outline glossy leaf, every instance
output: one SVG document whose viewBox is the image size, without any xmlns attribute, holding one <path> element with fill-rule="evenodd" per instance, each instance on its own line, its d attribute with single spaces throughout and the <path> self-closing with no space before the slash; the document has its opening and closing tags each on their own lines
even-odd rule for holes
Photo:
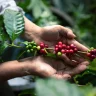
<svg viewBox="0 0 96 96">
<path fill-rule="evenodd" d="M 62 80 L 49 79 L 47 80 L 37 80 L 36 85 L 37 96 L 83 96 L 83 94 L 79 91 L 78 87 L 67 82 Z"/>
<path fill-rule="evenodd" d="M 24 29 L 24 19 L 22 14 L 16 11 L 11 10 L 7 9 L 4 14 L 4 22 L 6 30 L 8 34 L 12 41 L 14 41 L 19 35 L 20 37 L 21 32 L 22 33 Z"/>
</svg>

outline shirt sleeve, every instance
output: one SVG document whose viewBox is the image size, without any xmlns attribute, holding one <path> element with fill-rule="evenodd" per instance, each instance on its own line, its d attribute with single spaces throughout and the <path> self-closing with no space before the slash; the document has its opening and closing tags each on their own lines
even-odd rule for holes
<svg viewBox="0 0 96 96">
<path fill-rule="evenodd" d="M 10 9 L 16 11 L 18 11 L 24 14 L 24 11 L 22 10 L 23 9 L 17 6 L 15 1 L 13 0 L 0 0 L 0 15 L 2 15 L 6 9 Z"/>
</svg>

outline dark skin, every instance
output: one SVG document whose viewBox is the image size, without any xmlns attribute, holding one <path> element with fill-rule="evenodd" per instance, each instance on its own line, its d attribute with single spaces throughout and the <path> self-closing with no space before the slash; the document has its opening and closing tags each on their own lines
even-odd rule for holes
<svg viewBox="0 0 96 96">
<path fill-rule="evenodd" d="M 6 62 L 0 65 L 0 81 L 5 81 L 12 78 L 17 77 L 19 77 L 27 75 L 35 75 L 43 77 L 52 77 L 60 79 L 68 79 L 72 77 L 73 75 L 78 74 L 86 69 L 89 62 L 85 60 L 85 57 L 77 57 L 76 55 L 69 57 L 63 54 L 60 58 L 59 56 L 60 59 L 56 59 L 58 60 L 52 58 L 39 56 L 40 57 L 31 58 L 33 57 L 22 59 L 24 60 L 16 61 L 18 60 Z M 23 36 L 26 40 L 30 41 L 34 40 L 38 45 L 41 42 L 43 42 L 49 45 L 49 47 L 53 48 L 53 47 L 58 41 L 62 41 L 64 43 L 70 44 L 72 43 L 77 46 L 77 48 L 81 51 L 87 51 L 88 49 L 83 45 L 78 42 L 74 39 L 75 37 L 75 36 L 71 30 L 65 27 L 59 25 L 44 27 L 42 28 L 29 21 L 26 17 L 24 17 L 25 21 L 25 34 L 24 32 Z M 51 51 L 53 52 L 52 49 Z"/>
</svg>

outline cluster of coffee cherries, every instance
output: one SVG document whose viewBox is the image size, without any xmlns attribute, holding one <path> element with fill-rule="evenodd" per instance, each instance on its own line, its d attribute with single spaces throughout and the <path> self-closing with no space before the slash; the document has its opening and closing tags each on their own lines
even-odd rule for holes
<svg viewBox="0 0 96 96">
<path fill-rule="evenodd" d="M 88 59 L 92 60 L 96 58 L 96 49 L 93 49 L 89 51 L 85 54 L 90 58 Z"/>
<path fill-rule="evenodd" d="M 27 42 L 26 45 L 26 49 L 27 53 L 31 53 L 35 51 L 36 49 L 37 51 L 37 44 L 33 41 L 31 42 Z"/>
<path fill-rule="evenodd" d="M 60 41 L 55 45 L 54 52 L 55 50 L 55 54 L 59 55 L 59 56 L 63 54 L 69 55 L 72 54 L 76 53 L 78 51 L 77 47 L 73 44 L 67 45 L 63 43 Z"/>
<path fill-rule="evenodd" d="M 28 42 L 24 45 L 26 45 L 26 50 L 29 54 L 30 53 L 37 51 L 39 54 L 44 55 L 45 55 L 49 52 L 51 51 L 49 51 L 50 49 L 53 50 L 53 54 L 60 56 L 63 54 L 67 55 L 68 56 L 73 54 L 77 52 L 79 52 L 76 46 L 73 44 L 68 45 L 63 43 L 63 42 L 60 41 L 58 42 L 57 43 L 54 47 L 55 48 L 49 48 L 49 47 L 46 43 L 45 45 L 42 41 L 38 46 L 33 40 L 32 42 Z M 84 53 L 87 55 L 87 58 L 88 56 L 91 61 L 96 58 L 96 49 L 93 49 L 87 52 Z"/>
<path fill-rule="evenodd" d="M 47 52 L 47 50 L 46 50 L 48 47 L 48 45 L 43 43 L 42 41 L 37 47 L 38 52 L 41 54 L 45 55 Z"/>
</svg>

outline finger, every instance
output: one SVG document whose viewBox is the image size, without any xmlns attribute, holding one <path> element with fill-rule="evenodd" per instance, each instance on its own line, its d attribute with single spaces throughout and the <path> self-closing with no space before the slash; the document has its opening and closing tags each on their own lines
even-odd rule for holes
<svg viewBox="0 0 96 96">
<path fill-rule="evenodd" d="M 58 79 L 62 79 L 67 80 L 71 78 L 72 77 L 68 74 L 61 75 L 55 74 L 51 77 Z"/>
<path fill-rule="evenodd" d="M 79 43 L 79 42 L 75 40 L 71 40 L 67 42 L 70 44 L 74 44 L 78 49 L 78 50 L 83 51 L 88 51 L 88 48 L 85 46 Z"/>
<path fill-rule="evenodd" d="M 62 59 L 63 59 L 65 63 L 63 64 L 73 65 L 71 66 L 77 65 L 77 63 L 75 59 L 74 61 L 70 59 L 64 54 L 61 54 L 63 55 L 58 57 Z"/>
<path fill-rule="evenodd" d="M 66 38 L 72 39 L 76 37 L 73 33 L 72 30 L 66 27 L 61 26 L 61 32 L 60 30 L 61 35 L 66 36 L 64 35 L 68 36 Z"/>
<path fill-rule="evenodd" d="M 71 75 L 72 76 L 80 73 L 84 71 L 85 69 L 86 71 L 87 65 L 90 63 L 87 61 L 85 61 L 81 63 L 76 67 L 74 69 L 70 71 L 70 70 L 64 73 Z"/>
</svg>

